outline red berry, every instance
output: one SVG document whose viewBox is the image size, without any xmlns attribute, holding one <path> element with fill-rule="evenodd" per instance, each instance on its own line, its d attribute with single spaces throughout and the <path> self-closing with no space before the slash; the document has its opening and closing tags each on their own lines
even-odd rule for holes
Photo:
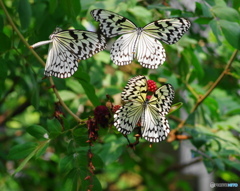
<svg viewBox="0 0 240 191">
<path fill-rule="evenodd" d="M 152 80 L 147 80 L 148 91 L 153 92 L 155 92 L 157 89 L 156 82 Z"/>
<path fill-rule="evenodd" d="M 152 95 L 147 95 L 146 98 L 148 100 L 150 100 L 151 96 Z"/>
<path fill-rule="evenodd" d="M 114 107 L 113 105 L 112 112 L 114 113 L 122 106 L 119 105 L 115 105 Z"/>
</svg>

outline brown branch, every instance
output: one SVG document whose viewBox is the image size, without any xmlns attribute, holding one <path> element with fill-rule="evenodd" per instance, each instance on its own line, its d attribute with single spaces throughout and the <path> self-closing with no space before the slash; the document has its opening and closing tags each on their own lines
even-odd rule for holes
<svg viewBox="0 0 240 191">
<path fill-rule="evenodd" d="M 45 63 L 34 50 L 33 50 L 25 39 L 15 25 L 12 20 L 12 19 L 4 5 L 4 3 L 0 0 L 0 4 L 3 9 L 10 24 L 21 40 L 31 52 L 44 67 L 45 65 Z M 55 94 L 61 104 L 66 111 L 77 121 L 81 123 L 82 121 L 78 116 L 73 113 L 63 101 L 60 96 L 51 77 L 49 79 L 50 83 L 53 88 Z"/>
<path fill-rule="evenodd" d="M 217 79 L 211 86 L 208 90 L 203 96 L 199 97 L 196 103 L 190 112 L 190 114 L 188 116 L 194 112 L 195 112 L 199 105 L 203 103 L 203 102 L 212 92 L 223 78 L 227 73 L 228 75 L 231 66 L 234 60 L 235 59 L 238 52 L 238 50 L 235 50 L 232 55 L 227 64 L 225 68 L 218 78 Z M 168 142 L 171 142 L 177 139 L 174 138 L 176 132 L 181 128 L 183 127 L 186 122 L 187 118 L 186 119 L 182 121 L 178 124 L 177 128 L 172 130 L 169 137 L 171 137 L 171 139 L 168 139 Z"/>
<path fill-rule="evenodd" d="M 196 158 L 196 159 L 188 163 L 182 164 L 174 165 L 164 170 L 161 174 L 161 176 L 167 175 L 169 172 L 173 171 L 177 171 L 181 170 L 185 168 L 201 161 L 203 159 L 201 158 Z"/>
<path fill-rule="evenodd" d="M 23 104 L 17 106 L 17 107 L 14 111 L 10 111 L 8 110 L 4 112 L 4 113 L 0 115 L 0 125 L 4 124 L 7 121 L 11 118 L 19 114 L 29 106 L 30 106 L 30 104 L 29 100 L 26 100 L 26 101 L 22 103 Z"/>
<path fill-rule="evenodd" d="M 232 55 L 227 64 L 225 68 L 218 78 L 211 86 L 207 92 L 197 100 L 197 102 L 193 108 L 192 109 L 190 113 L 193 113 L 198 107 L 211 93 L 223 78 L 226 74 L 228 74 L 230 68 L 238 52 L 238 50 L 235 50 Z"/>
</svg>

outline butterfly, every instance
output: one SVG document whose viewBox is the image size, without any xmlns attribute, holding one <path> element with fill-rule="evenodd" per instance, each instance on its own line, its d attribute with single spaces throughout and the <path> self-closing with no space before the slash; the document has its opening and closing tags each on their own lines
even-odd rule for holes
<svg viewBox="0 0 240 191">
<path fill-rule="evenodd" d="M 151 97 L 150 99 L 147 99 L 147 79 L 143 76 L 140 75 L 130 79 L 124 89 L 121 96 L 122 100 L 126 103 L 117 110 L 114 115 L 114 125 L 121 133 L 125 135 L 130 134 L 140 121 L 141 127 L 141 136 L 145 139 L 150 142 L 159 142 L 165 139 L 170 131 L 168 121 L 165 116 L 167 115 L 170 109 L 172 102 L 174 98 L 174 90 L 171 84 L 166 84 L 157 89 Z"/>
<path fill-rule="evenodd" d="M 143 67 L 155 69 L 160 65 L 162 65 L 166 58 L 165 51 L 162 45 L 158 40 L 160 40 L 167 44 L 175 44 L 190 27 L 190 23 L 187 19 L 183 18 L 173 18 L 160 20 L 152 22 L 142 28 L 137 26 L 132 22 L 126 18 L 117 14 L 113 12 L 101 9 L 95 9 L 91 11 L 91 14 L 96 21 L 100 22 L 100 28 L 102 32 L 106 37 L 110 38 L 115 36 L 122 35 L 122 36 L 118 38 L 112 46 L 110 52 L 112 61 L 117 65 L 125 65 L 130 64 L 135 57 Z"/>
<path fill-rule="evenodd" d="M 35 44 L 30 47 L 33 48 L 46 44 L 50 44 L 47 58 L 46 63 L 44 75 L 47 76 L 54 76 L 60 78 L 66 78 L 72 76 L 76 71 L 78 67 L 78 61 L 86 59 L 90 57 L 104 49 L 106 45 L 106 40 L 104 36 L 93 32 L 88 31 L 76 30 L 63 30 L 60 28 L 56 28 L 56 30 L 49 36 L 50 40 L 46 41 L 42 41 Z"/>
</svg>

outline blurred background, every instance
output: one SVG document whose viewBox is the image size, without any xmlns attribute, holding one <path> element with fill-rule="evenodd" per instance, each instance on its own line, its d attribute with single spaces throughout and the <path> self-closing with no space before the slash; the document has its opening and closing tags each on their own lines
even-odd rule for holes
<svg viewBox="0 0 240 191">
<path fill-rule="evenodd" d="M 175 1 L 135 0 L 109 0 L 103 1 L 85 0 L 0 0 L 0 138 L 0 191 L 53 190 L 77 190 L 134 191 L 163 190 L 177 191 L 240 190 L 240 98 L 240 56 L 237 52 L 240 48 L 240 1 L 228 0 Z M 48 39 L 57 26 L 65 30 L 72 28 L 100 32 L 97 22 L 91 17 L 90 11 L 96 8 L 102 8 L 119 14 L 129 19 L 138 26 L 142 27 L 155 20 L 174 17 L 184 17 L 191 21 L 191 28 L 176 44 L 170 45 L 162 43 L 166 51 L 167 58 L 163 65 L 154 70 L 143 68 L 135 59 L 131 65 L 117 66 L 110 59 L 110 49 L 112 44 L 118 37 L 107 39 L 107 49 L 86 60 L 80 60 L 78 70 L 72 77 L 65 79 L 52 78 L 53 82 L 43 76 L 44 68 L 36 57 L 23 42 L 31 44 Z M 143 75 L 156 82 L 158 87 L 165 83 L 171 83 L 175 90 L 173 112 L 167 117 L 172 131 L 167 140 L 150 146 L 150 143 L 142 139 L 135 149 L 129 148 L 127 140 L 112 125 L 112 111 L 101 117 L 107 120 L 106 124 L 96 125 L 94 110 L 98 105 L 107 106 L 110 111 L 112 106 L 121 104 L 121 93 L 128 80 L 137 75 Z M 81 124 L 61 105 L 52 84 L 69 109 L 81 119 Z M 36 53 L 45 61 L 48 53 L 48 44 L 35 49 Z M 237 183 L 235 188 L 217 186 L 212 183 Z M 96 141 L 89 141 L 89 132 L 94 134 Z M 128 136 L 130 142 L 135 142 L 134 132 Z"/>
</svg>

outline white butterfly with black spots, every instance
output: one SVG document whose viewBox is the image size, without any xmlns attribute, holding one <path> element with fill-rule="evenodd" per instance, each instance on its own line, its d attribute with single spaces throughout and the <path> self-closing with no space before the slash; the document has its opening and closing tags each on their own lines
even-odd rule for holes
<svg viewBox="0 0 240 191">
<path fill-rule="evenodd" d="M 114 115 L 114 125 L 121 133 L 125 135 L 130 134 L 140 121 L 141 127 L 141 136 L 145 139 L 150 142 L 159 142 L 165 139 L 170 131 L 168 121 L 165 116 L 167 115 L 170 109 L 172 102 L 174 98 L 174 90 L 171 84 L 166 84 L 157 89 L 148 101 L 147 96 L 147 79 L 143 76 L 137 76 L 129 80 L 123 91 L 121 96 L 123 101 L 127 103 L 118 109 Z"/>
<path fill-rule="evenodd" d="M 79 61 L 86 59 L 101 51 L 105 48 L 106 44 L 106 40 L 103 35 L 88 31 L 76 30 L 63 30 L 60 28 L 56 28 L 56 30 L 49 36 L 50 40 L 46 41 L 42 41 L 35 44 L 30 47 L 34 48 L 46 44 L 50 44 L 45 69 L 44 76 L 54 76 L 60 78 L 66 78 L 72 76 L 77 70 Z"/>
<path fill-rule="evenodd" d="M 123 35 L 119 38 L 118 38 L 111 48 L 111 58 L 116 65 L 125 65 L 130 64 L 135 56 L 143 67 L 155 69 L 160 65 L 162 65 L 166 58 L 165 51 L 162 45 L 158 40 L 160 40 L 168 44 L 175 44 L 190 27 L 190 23 L 187 19 L 183 18 L 172 18 L 154 21 L 142 28 L 137 26 L 132 22 L 126 18 L 119 15 L 113 12 L 101 9 L 95 9 L 91 11 L 91 14 L 96 21 L 100 22 L 100 28 L 102 32 L 106 37 L 110 38 L 119 35 Z"/>
</svg>

